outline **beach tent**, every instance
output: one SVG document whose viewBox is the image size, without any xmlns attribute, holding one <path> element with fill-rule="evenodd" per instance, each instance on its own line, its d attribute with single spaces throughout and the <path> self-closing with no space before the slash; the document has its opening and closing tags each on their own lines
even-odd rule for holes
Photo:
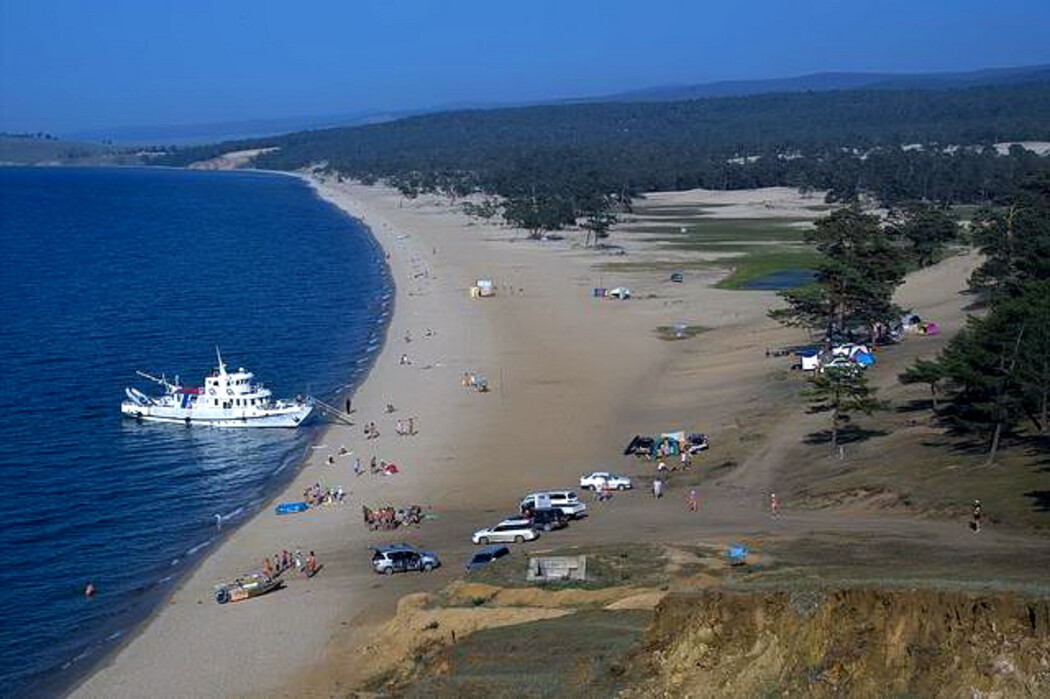
<svg viewBox="0 0 1050 699">
<path fill-rule="evenodd" d="M 649 437 L 644 437 L 640 435 L 635 435 L 624 451 L 624 455 L 632 455 L 642 453 L 650 453 L 654 446 L 654 440 Z"/>
<path fill-rule="evenodd" d="M 800 366 L 803 371 L 815 371 L 819 369 L 820 365 L 820 353 L 819 349 L 813 348 L 805 348 L 797 351 L 796 355 L 800 360 Z"/>
<path fill-rule="evenodd" d="M 874 357 L 871 353 L 863 352 L 859 352 L 852 357 L 852 360 L 857 364 L 865 368 L 869 367 L 875 363 Z"/>
<path fill-rule="evenodd" d="M 487 297 L 495 295 L 495 286 L 493 280 L 489 278 L 480 278 L 476 281 L 475 286 L 477 289 L 477 297 Z"/>
</svg>

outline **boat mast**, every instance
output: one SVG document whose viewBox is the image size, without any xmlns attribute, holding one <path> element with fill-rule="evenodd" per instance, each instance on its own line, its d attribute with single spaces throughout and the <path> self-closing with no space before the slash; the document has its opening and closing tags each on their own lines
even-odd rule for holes
<svg viewBox="0 0 1050 699">
<path fill-rule="evenodd" d="M 218 365 L 219 375 L 225 378 L 226 375 L 225 366 L 222 360 L 220 351 L 218 346 L 216 346 L 216 350 Z"/>
</svg>

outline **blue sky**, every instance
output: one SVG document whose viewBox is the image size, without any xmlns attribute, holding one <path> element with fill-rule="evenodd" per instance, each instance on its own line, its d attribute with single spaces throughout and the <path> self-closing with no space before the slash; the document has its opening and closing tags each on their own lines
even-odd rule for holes
<svg viewBox="0 0 1050 699">
<path fill-rule="evenodd" d="M 546 2 L 427 0 L 229 0 L 158 2 L 147 0 L 0 0 L 0 130 L 64 130 L 334 114 L 471 102 L 507 102 L 600 94 L 656 85 L 747 78 L 783 77 L 820 71 L 933 71 L 1050 63 L 1050 1 L 990 0 L 829 1 L 777 0 Z"/>
</svg>

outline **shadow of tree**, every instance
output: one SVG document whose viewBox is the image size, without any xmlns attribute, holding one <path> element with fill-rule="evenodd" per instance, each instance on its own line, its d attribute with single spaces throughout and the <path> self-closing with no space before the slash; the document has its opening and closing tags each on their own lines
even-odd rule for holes
<svg viewBox="0 0 1050 699">
<path fill-rule="evenodd" d="M 868 429 L 854 425 L 847 425 L 839 430 L 838 440 L 839 444 L 855 444 L 864 442 L 876 437 L 888 436 L 890 431 L 879 429 Z M 827 429 L 810 433 L 804 437 L 803 442 L 810 445 L 827 444 L 831 442 L 831 430 Z"/>
<path fill-rule="evenodd" d="M 899 404 L 892 409 L 897 413 L 902 414 L 908 414 L 920 412 L 932 412 L 932 407 L 933 403 L 931 398 L 925 398 L 923 399 L 912 399 L 905 403 Z M 933 415 L 934 419 L 938 416 Z"/>
<path fill-rule="evenodd" d="M 1034 500 L 1033 509 L 1038 512 L 1050 512 L 1050 490 L 1035 490 L 1024 493 L 1025 497 L 1030 498 Z"/>
</svg>

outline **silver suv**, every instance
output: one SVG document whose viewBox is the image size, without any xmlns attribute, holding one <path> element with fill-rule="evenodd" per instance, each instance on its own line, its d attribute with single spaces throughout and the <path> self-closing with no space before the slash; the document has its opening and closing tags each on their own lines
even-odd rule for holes
<svg viewBox="0 0 1050 699">
<path fill-rule="evenodd" d="M 441 565 L 440 561 L 435 553 L 422 551 L 405 544 L 377 547 L 373 547 L 372 566 L 376 573 L 389 575 L 398 572 L 419 571 L 428 572 Z"/>
</svg>

